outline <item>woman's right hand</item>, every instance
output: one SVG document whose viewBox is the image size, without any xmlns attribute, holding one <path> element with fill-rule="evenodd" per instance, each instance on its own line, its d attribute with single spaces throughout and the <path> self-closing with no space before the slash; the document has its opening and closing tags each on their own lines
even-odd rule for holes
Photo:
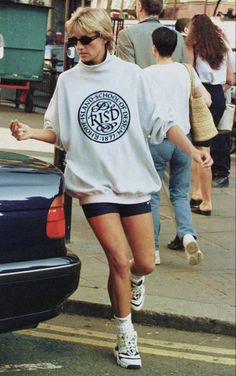
<svg viewBox="0 0 236 376">
<path fill-rule="evenodd" d="M 18 121 L 17 119 L 10 121 L 9 127 L 11 131 L 13 137 L 14 137 L 19 141 L 30 139 L 32 136 L 32 129 L 27 125 Z"/>
</svg>

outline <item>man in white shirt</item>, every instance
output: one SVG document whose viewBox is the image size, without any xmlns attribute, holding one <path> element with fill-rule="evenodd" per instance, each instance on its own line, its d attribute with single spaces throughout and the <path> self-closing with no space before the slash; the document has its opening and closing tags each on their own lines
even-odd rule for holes
<svg viewBox="0 0 236 376">
<path fill-rule="evenodd" d="M 157 64 L 148 67 L 144 69 L 145 76 L 150 85 L 154 88 L 154 93 L 161 93 L 166 99 L 172 109 L 173 118 L 175 123 L 179 124 L 185 134 L 190 138 L 189 106 L 190 86 L 190 77 L 187 68 L 182 64 L 173 61 L 171 57 L 177 42 L 177 33 L 165 27 L 162 27 L 155 30 L 152 34 L 153 44 L 153 53 L 156 59 Z M 166 166 L 169 162 L 170 170 L 170 175 L 169 186 L 170 198 L 174 210 L 178 237 L 182 241 L 190 265 L 194 265 L 199 263 L 203 257 L 196 240 L 196 232 L 192 224 L 192 217 L 188 194 L 190 181 L 191 163 L 191 159 L 176 146 L 166 138 L 161 144 L 149 144 L 155 167 L 161 179 L 163 178 Z M 156 264 L 160 264 L 159 253 L 160 211 L 159 213 L 160 197 L 160 192 L 154 192 L 151 201 L 155 235 Z M 210 98 L 195 72 L 195 90 L 204 95 L 207 102 Z"/>
</svg>

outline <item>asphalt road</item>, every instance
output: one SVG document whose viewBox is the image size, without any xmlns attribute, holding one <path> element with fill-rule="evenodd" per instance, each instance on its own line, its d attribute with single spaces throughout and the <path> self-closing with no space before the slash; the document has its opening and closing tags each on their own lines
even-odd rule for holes
<svg viewBox="0 0 236 376">
<path fill-rule="evenodd" d="M 114 320 L 109 320 L 85 317 L 74 315 L 62 315 L 57 318 L 40 325 L 38 329 L 22 331 L 0 335 L 0 374 L 8 375 L 29 376 L 121 376 L 131 375 L 135 373 L 140 376 L 235 376 L 235 339 L 231 337 L 201 333 L 194 333 L 139 325 L 135 326 L 139 334 L 139 349 L 142 355 L 143 369 L 136 371 L 125 370 L 117 366 L 112 354 L 115 338 Z"/>
</svg>

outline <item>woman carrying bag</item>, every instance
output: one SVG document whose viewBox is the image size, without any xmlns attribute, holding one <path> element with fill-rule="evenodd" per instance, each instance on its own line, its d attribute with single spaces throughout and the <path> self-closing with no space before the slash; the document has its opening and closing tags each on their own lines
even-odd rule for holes
<svg viewBox="0 0 236 376">
<path fill-rule="evenodd" d="M 189 62 L 193 65 L 198 74 L 201 81 L 211 96 L 212 102 L 210 109 L 216 128 L 224 112 L 225 106 L 225 98 L 224 91 L 225 85 L 233 85 L 233 76 L 231 66 L 228 57 L 228 48 L 221 29 L 213 23 L 208 16 L 203 14 L 194 16 L 191 21 L 187 38 L 186 43 L 189 58 Z M 205 150 L 211 153 L 214 162 L 212 170 L 203 170 L 193 163 L 192 168 L 192 192 L 191 203 L 192 211 L 198 214 L 207 215 L 211 215 L 212 207 L 211 189 L 212 183 L 212 172 L 213 170 L 214 179 L 218 173 L 216 160 L 220 158 L 221 162 L 225 167 L 226 171 L 230 167 L 229 163 L 230 155 L 228 149 L 227 141 L 222 134 L 219 134 L 209 141 L 197 142 L 193 141 L 195 146 L 201 150 Z M 221 156 L 215 156 L 219 152 L 217 146 L 220 142 L 221 146 Z"/>
</svg>

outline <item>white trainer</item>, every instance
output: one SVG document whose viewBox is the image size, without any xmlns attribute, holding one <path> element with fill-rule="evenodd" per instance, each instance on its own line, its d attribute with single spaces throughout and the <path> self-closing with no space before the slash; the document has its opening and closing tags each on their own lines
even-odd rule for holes
<svg viewBox="0 0 236 376">
<path fill-rule="evenodd" d="M 159 250 L 156 249 L 155 252 L 155 265 L 160 265 L 161 261 L 160 260 L 160 254 Z"/>
<path fill-rule="evenodd" d="M 118 334 L 117 339 L 117 344 L 114 350 L 114 356 L 116 357 L 117 363 L 120 366 L 124 368 L 131 369 L 138 369 L 142 367 L 141 357 L 140 356 L 137 345 L 137 335 L 136 331 L 132 331 L 134 332 L 127 332 Z"/>
<path fill-rule="evenodd" d="M 203 255 L 200 249 L 196 240 L 189 240 L 191 241 L 185 242 L 184 246 L 185 250 L 185 253 L 187 257 L 187 259 L 190 265 L 193 266 L 199 264 L 203 259 Z"/>
<path fill-rule="evenodd" d="M 132 293 L 131 300 L 131 308 L 136 311 L 137 311 L 141 310 L 144 304 L 145 296 L 145 287 L 144 285 L 145 277 L 141 277 L 143 278 L 141 280 L 137 282 L 133 280 L 131 280 L 131 295 Z"/>
</svg>

